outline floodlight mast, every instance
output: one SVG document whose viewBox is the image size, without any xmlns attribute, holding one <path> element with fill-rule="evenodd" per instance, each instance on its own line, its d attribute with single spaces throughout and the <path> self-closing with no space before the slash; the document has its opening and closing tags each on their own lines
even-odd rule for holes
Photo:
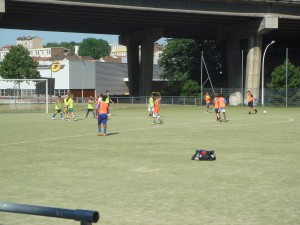
<svg viewBox="0 0 300 225">
<path fill-rule="evenodd" d="M 264 60 L 266 52 L 269 46 L 275 43 L 275 42 L 273 39 L 267 46 L 264 51 L 263 55 L 262 64 L 262 90 L 261 103 L 264 108 Z"/>
</svg>

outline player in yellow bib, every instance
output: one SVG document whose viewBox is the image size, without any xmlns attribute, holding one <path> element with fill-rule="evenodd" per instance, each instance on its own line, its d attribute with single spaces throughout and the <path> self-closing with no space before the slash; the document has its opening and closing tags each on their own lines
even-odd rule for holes
<svg viewBox="0 0 300 225">
<path fill-rule="evenodd" d="M 92 112 L 94 119 L 95 117 L 94 108 L 94 104 L 92 96 L 90 96 L 88 102 L 86 116 L 87 119 L 90 111 L 91 112 Z"/>
<path fill-rule="evenodd" d="M 61 105 L 61 96 L 58 96 L 58 99 L 55 104 L 55 112 L 52 118 L 54 120 L 56 115 L 59 113 L 60 113 L 60 116 L 63 121 L 64 119 L 62 114 Z"/>
<path fill-rule="evenodd" d="M 153 94 L 151 94 L 148 101 L 148 108 L 149 116 L 152 116 L 153 112 L 154 104 Z"/>
<path fill-rule="evenodd" d="M 72 117 L 76 122 L 76 119 L 74 115 L 74 98 L 73 100 L 74 96 L 72 93 L 68 101 L 68 103 L 69 111 L 67 119 L 69 119 L 70 116 L 72 116 Z"/>
</svg>

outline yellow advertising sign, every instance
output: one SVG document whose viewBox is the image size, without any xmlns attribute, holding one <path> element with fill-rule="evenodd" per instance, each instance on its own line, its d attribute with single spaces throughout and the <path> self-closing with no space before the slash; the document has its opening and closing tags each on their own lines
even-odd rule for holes
<svg viewBox="0 0 300 225">
<path fill-rule="evenodd" d="M 58 72 L 61 68 L 61 64 L 59 62 L 55 62 L 51 64 L 50 67 L 51 71 L 54 72 Z"/>
</svg>

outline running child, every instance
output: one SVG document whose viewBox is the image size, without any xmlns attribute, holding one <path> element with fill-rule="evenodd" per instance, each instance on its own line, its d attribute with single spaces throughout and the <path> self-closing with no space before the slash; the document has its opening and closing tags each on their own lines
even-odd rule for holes
<svg viewBox="0 0 300 225">
<path fill-rule="evenodd" d="M 254 110 L 255 114 L 257 113 L 257 109 L 255 108 L 253 103 L 254 101 L 253 95 L 252 94 L 250 90 L 247 91 L 248 106 L 248 114 L 251 114 L 251 110 Z"/>
</svg>

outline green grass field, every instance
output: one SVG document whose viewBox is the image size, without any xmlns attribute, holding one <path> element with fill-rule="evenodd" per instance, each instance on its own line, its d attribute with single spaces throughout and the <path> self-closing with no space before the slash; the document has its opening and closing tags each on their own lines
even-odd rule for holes
<svg viewBox="0 0 300 225">
<path fill-rule="evenodd" d="M 267 114 L 262 114 L 262 108 L 258 108 L 258 114 L 248 115 L 246 107 L 227 107 L 227 123 L 216 122 L 214 113 L 205 113 L 204 108 L 184 106 L 178 107 L 167 107 L 161 106 L 161 114 L 164 124 L 154 126 L 145 109 L 112 109 L 112 115 L 109 120 L 108 137 L 97 137 L 96 121 L 91 118 L 85 119 L 84 112 L 77 112 L 78 121 L 51 120 L 52 114 L 37 113 L 33 114 L 0 114 L 0 169 L 0 201 L 15 203 L 74 209 L 98 210 L 101 217 L 98 224 L 109 225 L 231 225 L 275 225 L 300 224 L 300 108 L 266 108 Z M 45 217 L 0 212 L 0 225 L 64 225 L 79 224 L 79 222 Z M 192 161 L 191 156 L 200 148 L 216 151 L 217 161 Z"/>
</svg>

